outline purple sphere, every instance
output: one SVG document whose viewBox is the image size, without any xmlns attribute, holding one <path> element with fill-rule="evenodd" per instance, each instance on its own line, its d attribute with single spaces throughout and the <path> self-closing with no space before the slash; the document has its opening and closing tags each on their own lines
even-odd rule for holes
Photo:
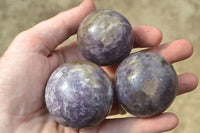
<svg viewBox="0 0 200 133">
<path fill-rule="evenodd" d="M 152 117 L 160 114 L 168 108 L 173 101 L 176 95 L 178 83 L 177 79 L 177 75 L 172 65 L 166 61 L 163 57 L 154 53 L 148 52 L 136 52 L 127 57 L 119 66 L 116 72 L 115 81 L 115 91 L 119 102 L 126 111 L 138 117 Z"/>
<path fill-rule="evenodd" d="M 128 56 L 133 46 L 133 40 L 132 27 L 131 25 L 125 17 L 118 13 L 112 10 L 99 10 L 92 13 L 86 17 L 85 18 L 81 23 L 78 30 L 77 36 L 77 40 L 78 46 L 82 54 L 86 59 L 91 61 L 99 65 L 109 65 L 121 62 L 124 58 Z"/>
<path fill-rule="evenodd" d="M 76 129 L 85 128 L 97 125 L 105 119 L 109 112 L 113 101 L 113 86 L 111 81 L 106 73 L 97 65 L 93 63 L 86 61 L 76 61 L 64 64 L 59 67 L 53 72 L 48 81 L 45 92 L 45 99 L 47 108 L 51 116 L 59 123 L 65 126 L 71 127 Z"/>
</svg>

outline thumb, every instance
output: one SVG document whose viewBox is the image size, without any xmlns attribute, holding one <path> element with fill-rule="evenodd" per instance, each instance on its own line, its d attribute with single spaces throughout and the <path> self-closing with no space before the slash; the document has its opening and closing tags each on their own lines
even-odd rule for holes
<svg viewBox="0 0 200 133">
<path fill-rule="evenodd" d="M 99 126 L 88 129 L 81 129 L 81 131 L 85 132 L 108 133 L 158 133 L 171 130 L 172 129 L 176 127 L 178 123 L 178 119 L 177 116 L 171 113 L 165 113 L 156 117 L 143 119 L 137 118 L 130 118 L 112 119 L 108 119 L 106 120 L 101 124 Z"/>
<path fill-rule="evenodd" d="M 19 48 L 18 44 L 24 50 L 34 52 L 41 52 L 47 56 L 60 44 L 72 35 L 76 33 L 80 23 L 83 19 L 86 16 L 95 10 L 95 6 L 92 0 L 84 0 L 80 5 L 76 7 L 66 11 L 60 13 L 54 17 L 51 18 L 47 20 L 41 22 L 30 29 L 27 30 L 18 35 L 15 39 L 12 44 L 13 44 Z"/>
</svg>

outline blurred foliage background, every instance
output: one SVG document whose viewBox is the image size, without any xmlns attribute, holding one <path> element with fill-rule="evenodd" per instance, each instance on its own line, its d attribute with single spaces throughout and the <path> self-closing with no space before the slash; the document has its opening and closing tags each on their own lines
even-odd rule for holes
<svg viewBox="0 0 200 133">
<path fill-rule="evenodd" d="M 186 72 L 192 72 L 197 74 L 200 79 L 200 44 L 200 0 L 165 0 L 167 1 L 154 0 L 94 0 L 97 9 L 110 9 L 118 11 L 122 14 L 130 21 L 132 25 L 149 25 L 154 26 L 158 28 L 162 31 L 163 35 L 163 39 L 162 43 L 169 42 L 178 39 L 188 39 L 193 43 L 194 47 L 194 54 L 189 59 L 173 64 L 178 74 Z M 41 21 L 49 18 L 54 16 L 58 13 L 76 6 L 81 3 L 81 0 L 57 0 L 59 1 L 51 0 L 0 0 L 0 55 L 2 55 L 17 34 L 31 27 Z M 168 133 L 199 133 L 200 129 L 200 99 L 199 101 L 200 93 L 200 84 L 195 91 L 177 97 L 174 102 L 167 111 L 173 112 L 178 115 L 180 121 L 177 128 Z M 71 41 L 76 39 L 76 35 L 71 37 L 71 38 L 64 42 L 64 44 Z"/>
</svg>

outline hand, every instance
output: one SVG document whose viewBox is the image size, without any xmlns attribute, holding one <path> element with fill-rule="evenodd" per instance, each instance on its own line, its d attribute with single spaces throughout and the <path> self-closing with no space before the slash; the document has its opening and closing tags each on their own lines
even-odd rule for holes
<svg viewBox="0 0 200 133">
<path fill-rule="evenodd" d="M 90 13 L 95 10 L 95 4 L 90 0 L 85 0 L 80 6 L 59 14 L 51 19 L 44 21 L 38 24 L 30 29 L 19 34 L 12 42 L 8 49 L 0 59 L 0 131 L 6 133 L 24 133 L 22 132 L 37 133 L 41 132 L 44 133 L 69 133 L 73 132 L 90 133 L 96 132 L 111 133 L 154 133 L 166 131 L 173 129 L 177 125 L 178 121 L 176 115 L 169 113 L 163 113 L 162 115 L 152 118 L 145 119 L 133 118 L 118 119 L 106 120 L 98 126 L 87 129 L 76 130 L 60 125 L 50 117 L 44 103 L 44 89 L 49 76 L 57 67 L 65 62 L 68 62 L 72 60 L 83 59 L 76 46 L 76 42 L 73 42 L 67 45 L 60 47 L 56 47 L 72 35 L 75 34 L 80 23 L 83 18 Z M 188 58 L 193 52 L 192 44 L 186 40 L 178 40 L 155 47 L 157 45 L 162 41 L 162 34 L 158 29 L 148 26 L 134 26 L 133 28 L 135 35 L 135 39 L 136 47 L 149 47 L 149 50 L 157 53 L 163 56 L 167 60 L 172 63 Z M 190 73 L 186 73 L 178 76 L 179 83 L 178 94 L 188 92 L 196 88 L 198 81 L 195 75 Z M 115 66 L 111 66 L 107 67 L 103 67 L 112 79 L 115 71 Z M 116 103 L 112 110 L 112 114 L 118 113 L 118 107 Z"/>
</svg>

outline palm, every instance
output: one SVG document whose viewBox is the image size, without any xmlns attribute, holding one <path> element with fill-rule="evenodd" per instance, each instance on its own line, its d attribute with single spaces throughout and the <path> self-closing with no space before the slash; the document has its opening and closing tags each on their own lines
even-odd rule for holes
<svg viewBox="0 0 200 133">
<path fill-rule="evenodd" d="M 20 88 L 19 92 L 19 95 L 13 94 L 13 98 L 18 100 L 11 104 L 16 105 L 15 108 L 9 109 L 12 112 L 7 112 L 11 115 L 16 117 L 20 116 L 19 122 L 21 120 L 26 120 L 26 123 L 21 123 L 26 125 L 27 121 L 35 125 L 42 125 L 49 128 L 46 129 L 53 131 L 52 130 L 58 131 L 57 127 L 58 125 L 49 115 L 44 102 L 44 96 L 45 86 L 48 79 L 54 68 L 64 62 L 60 55 L 63 49 L 59 49 L 55 51 L 51 52 L 52 53 L 48 56 L 43 55 L 45 54 L 36 53 L 29 51 L 23 51 L 20 46 L 20 48 L 17 48 L 14 46 L 11 46 L 10 51 L 12 51 L 13 47 L 14 47 L 15 51 L 19 51 L 17 53 L 11 54 L 8 50 L 9 54 L 5 54 L 3 59 L 1 60 L 7 65 L 2 67 L 4 67 L 11 70 L 10 73 L 15 73 L 15 76 L 12 77 L 9 82 L 15 82 L 16 79 L 18 79 L 17 86 L 15 85 L 16 88 Z M 80 53 L 75 56 L 71 55 L 74 58 L 68 58 L 65 62 L 72 60 L 79 59 L 81 58 Z M 69 44 L 66 50 L 71 50 L 78 51 L 76 47 L 74 47 L 74 44 Z M 60 125 L 60 129 L 64 130 L 74 130 L 72 129 L 64 128 L 64 127 Z M 39 118 L 41 120 L 35 124 L 34 120 Z M 6 61 L 8 60 L 13 63 L 11 64 L 7 62 Z M 31 117 L 34 116 L 34 118 L 32 119 L 26 119 Z M 9 91 L 5 93 L 9 93 L 13 90 L 9 90 Z M 12 66 L 17 66 L 11 69 Z M 29 45 L 25 43 L 24 43 L 24 45 Z M 111 75 L 112 71 L 110 71 Z M 21 70 L 23 71 L 18 71 Z M 12 94 L 7 94 L 10 95 Z"/>
<path fill-rule="evenodd" d="M 8 130 L 22 133 L 23 132 L 51 132 L 55 133 L 60 132 L 79 132 L 69 128 L 65 128 L 54 121 L 49 115 L 45 106 L 44 97 L 45 86 L 49 77 L 53 70 L 61 64 L 72 60 L 83 59 L 76 46 L 76 42 L 57 48 L 57 46 L 71 35 L 76 33 L 80 21 L 89 13 L 94 10 L 94 5 L 91 0 L 85 0 L 81 6 L 62 13 L 51 19 L 37 25 L 31 29 L 24 32 L 14 39 L 11 45 L 0 60 L 0 83 L 1 87 L 0 92 L 1 95 L 0 100 L 0 115 L 7 117 L 2 121 L 9 120 L 5 122 L 12 122 L 13 128 L 2 127 L 1 120 L 0 121 L 0 129 L 2 128 L 9 132 Z M 94 128 L 79 130 L 86 132 L 96 132 L 100 131 L 105 132 L 160 132 L 169 130 L 175 127 L 177 123 L 177 118 L 172 114 L 164 114 L 157 117 L 144 120 L 135 118 L 129 119 L 107 120 L 97 127 L 92 127 Z M 173 42 L 164 44 L 160 46 L 148 49 L 161 55 L 167 60 L 172 63 L 182 60 L 190 56 L 193 52 L 191 43 L 185 40 L 178 40 Z M 161 42 L 162 36 L 161 32 L 156 28 L 145 26 L 136 26 L 133 28 L 135 35 L 135 41 L 136 47 L 151 47 L 157 45 Z M 179 75 L 179 83 L 178 94 L 182 94 L 195 88 L 198 82 L 195 75 L 187 73 L 185 74 Z M 114 78 L 115 66 L 110 66 L 108 67 L 103 67 L 110 77 Z M 118 113 L 118 110 L 114 107 L 112 113 Z M 125 127 L 120 127 L 120 125 L 124 125 L 128 125 Z M 74 15 L 72 19 L 71 13 Z"/>
<path fill-rule="evenodd" d="M 1 66 L 12 71 L 9 72 L 11 73 L 15 73 L 15 76 L 13 76 L 9 79 L 11 83 L 15 83 L 16 79 L 18 79 L 16 84 L 14 84 L 16 88 L 20 88 L 21 89 L 16 92 L 19 94 L 13 94 L 12 90 L 7 90 L 3 93 L 10 93 L 6 95 L 13 95 L 14 102 L 10 103 L 6 103 L 9 104 L 15 105 L 14 108 L 9 109 L 8 113 L 14 117 L 15 117 L 20 121 L 24 121 L 25 119 L 26 123 L 21 123 L 22 125 L 27 123 L 28 122 L 36 126 L 37 127 L 36 125 L 41 126 L 48 127 L 47 129 L 52 131 L 53 130 L 57 131 L 56 130 L 57 124 L 49 115 L 44 102 L 44 92 L 46 83 L 52 71 L 52 68 L 59 65 L 57 61 L 53 59 L 58 59 L 57 54 L 54 54 L 55 52 L 50 53 L 53 55 L 48 57 L 42 54 L 32 52 L 28 51 L 26 52 L 21 50 L 21 47 L 16 49 L 17 53 L 9 54 L 5 54 L 3 59 L 2 57 L 2 62 L 4 62 L 5 66 Z M 39 121 L 35 122 L 33 122 L 37 119 L 39 119 Z M 10 63 L 6 62 L 9 61 Z M 52 62 L 52 64 L 49 63 Z"/>
</svg>

